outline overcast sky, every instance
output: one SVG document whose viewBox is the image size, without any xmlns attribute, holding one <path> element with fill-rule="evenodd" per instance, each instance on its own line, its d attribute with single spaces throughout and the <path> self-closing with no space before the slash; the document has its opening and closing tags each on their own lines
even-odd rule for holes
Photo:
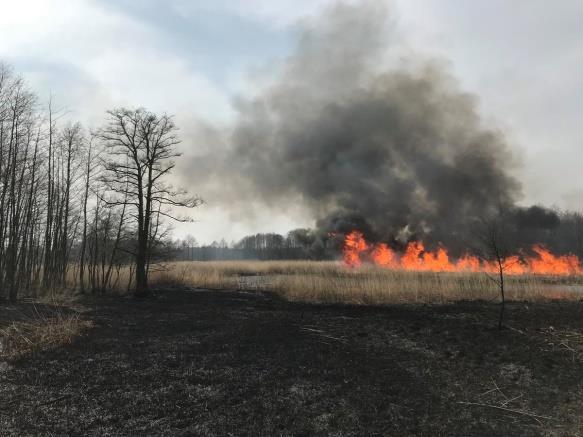
<svg viewBox="0 0 583 437">
<path fill-rule="evenodd" d="M 248 93 L 260 84 L 267 66 L 286 57 L 294 48 L 302 18 L 318 13 L 330 0 L 1 0 L 0 29 L 0 60 L 11 64 L 45 100 L 52 93 L 56 102 L 89 127 L 98 123 L 106 109 L 121 105 L 144 106 L 151 110 L 175 114 L 184 133 L 200 118 L 217 126 L 232 124 L 235 115 L 231 102 L 236 95 Z M 446 59 L 466 90 L 479 95 L 481 112 L 489 123 L 505 131 L 522 163 L 518 176 L 525 186 L 523 204 L 538 203 L 583 210 L 583 120 L 583 2 L 579 0 L 518 0 L 510 2 L 506 0 L 402 0 L 391 2 L 393 35 L 404 49 Z M 230 240 L 251 232 L 266 231 L 284 232 L 298 225 L 310 225 L 310 219 L 270 214 L 256 222 L 240 222 L 227 215 L 227 205 L 218 205 L 207 199 L 209 205 L 195 213 L 197 223 L 178 226 L 177 235 L 191 233 L 204 243 L 224 237 Z M 186 140 L 184 147 L 197 147 Z M 198 187 L 186 187 L 197 193 Z"/>
</svg>

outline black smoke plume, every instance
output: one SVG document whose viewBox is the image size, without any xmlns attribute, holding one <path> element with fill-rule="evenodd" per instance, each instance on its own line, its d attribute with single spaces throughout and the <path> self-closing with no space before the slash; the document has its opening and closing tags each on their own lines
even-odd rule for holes
<svg viewBox="0 0 583 437">
<path fill-rule="evenodd" d="M 279 209 L 299 202 L 307 207 L 322 232 L 345 232 L 357 227 L 371 240 L 400 241 L 419 237 L 430 243 L 442 243 L 451 248 L 465 244 L 469 225 L 502 209 L 513 212 L 516 220 L 527 226 L 553 227 L 558 217 L 545 209 L 521 209 L 515 206 L 521 195 L 521 183 L 511 175 L 515 160 L 503 134 L 485 124 L 477 111 L 477 97 L 464 91 L 442 62 L 414 57 L 410 62 L 399 59 L 397 46 L 391 42 L 390 14 L 384 3 L 372 1 L 355 5 L 339 4 L 330 8 L 320 17 L 304 23 L 297 49 L 280 67 L 271 84 L 252 98 L 240 98 L 236 105 L 238 120 L 220 160 L 215 149 L 212 165 L 217 172 L 215 176 L 203 174 L 206 178 L 221 180 L 220 190 L 208 196 L 227 196 L 231 208 L 237 203 L 249 207 L 250 198 Z"/>
</svg>

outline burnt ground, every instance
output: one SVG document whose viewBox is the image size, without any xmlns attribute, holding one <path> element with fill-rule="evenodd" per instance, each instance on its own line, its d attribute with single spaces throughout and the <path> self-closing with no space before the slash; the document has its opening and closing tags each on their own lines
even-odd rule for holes
<svg viewBox="0 0 583 437">
<path fill-rule="evenodd" d="M 98 435 L 295 436 L 329 435 L 340 436 L 494 436 L 583 435 L 583 303 L 512 303 L 508 308 L 510 329 L 495 330 L 497 306 L 491 303 L 477 302 L 437 306 L 406 305 L 386 307 L 321 306 L 287 303 L 270 294 L 229 291 L 159 291 L 155 300 L 142 301 L 108 298 L 87 302 L 83 316 L 94 324 L 71 344 L 0 365 L 0 435 Z"/>
</svg>

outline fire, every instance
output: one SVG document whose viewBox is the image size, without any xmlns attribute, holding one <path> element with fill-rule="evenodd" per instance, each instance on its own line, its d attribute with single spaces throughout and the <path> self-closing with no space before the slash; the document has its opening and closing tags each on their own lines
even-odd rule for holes
<svg viewBox="0 0 583 437">
<path fill-rule="evenodd" d="M 580 272 L 581 268 L 580 261 L 578 257 L 574 255 L 568 255 L 556 256 L 540 245 L 535 245 L 532 249 L 538 256 L 538 258 L 533 258 L 528 260 L 528 268 L 532 271 L 542 271 L 549 274 L 564 275 L 568 275 L 574 272 Z"/>
<path fill-rule="evenodd" d="M 361 265 L 361 253 L 367 251 L 368 245 L 366 242 L 362 233 L 358 231 L 354 231 L 346 235 L 344 245 L 343 251 L 344 259 L 345 264 L 351 267 L 357 267 Z"/>
<path fill-rule="evenodd" d="M 388 245 L 384 243 L 380 243 L 374 247 L 371 253 L 371 257 L 376 265 L 377 265 L 389 268 L 398 268 L 398 261 L 394 252 Z"/>
<path fill-rule="evenodd" d="M 365 259 L 380 267 L 413 271 L 446 272 L 484 272 L 495 273 L 499 270 L 496 261 L 483 261 L 474 255 L 467 254 L 456 260 L 451 259 L 446 248 L 440 246 L 436 251 L 427 250 L 422 242 L 418 241 L 410 242 L 400 256 L 385 243 L 369 244 L 365 239 L 362 233 L 358 231 L 353 231 L 345 236 L 343 251 L 343 257 L 346 265 L 352 267 L 359 267 Z M 556 255 L 541 245 L 534 245 L 532 249 L 533 255 L 512 255 L 502 261 L 505 273 L 513 275 L 527 274 L 564 275 L 583 274 L 583 270 L 580 259 L 574 255 Z"/>
</svg>

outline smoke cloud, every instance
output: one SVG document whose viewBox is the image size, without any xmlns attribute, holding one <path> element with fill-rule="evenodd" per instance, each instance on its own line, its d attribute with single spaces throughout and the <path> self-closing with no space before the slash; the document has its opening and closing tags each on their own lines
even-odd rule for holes
<svg viewBox="0 0 583 437">
<path fill-rule="evenodd" d="M 440 242 L 452 247 L 459 243 L 469 224 L 501 207 L 513 208 L 521 193 L 520 183 L 511 175 L 515 160 L 502 133 L 485 125 L 478 113 L 476 97 L 463 91 L 443 62 L 418 57 L 411 61 L 400 60 L 397 45 L 391 42 L 391 17 L 385 5 L 371 0 L 357 5 L 339 4 L 330 8 L 321 16 L 303 23 L 297 50 L 278 68 L 273 80 L 254 96 L 239 98 L 236 103 L 237 122 L 227 138 L 206 157 L 199 156 L 193 167 L 207 169 L 189 177 L 215 203 L 222 201 L 238 211 L 250 210 L 258 204 L 284 209 L 300 204 L 307 209 L 321 230 L 341 232 L 356 228 L 365 232 L 370 239 L 392 241 L 419 237 L 430 243 Z M 532 210 L 519 215 L 521 220 L 552 225 L 554 219 L 544 211 Z"/>
</svg>

